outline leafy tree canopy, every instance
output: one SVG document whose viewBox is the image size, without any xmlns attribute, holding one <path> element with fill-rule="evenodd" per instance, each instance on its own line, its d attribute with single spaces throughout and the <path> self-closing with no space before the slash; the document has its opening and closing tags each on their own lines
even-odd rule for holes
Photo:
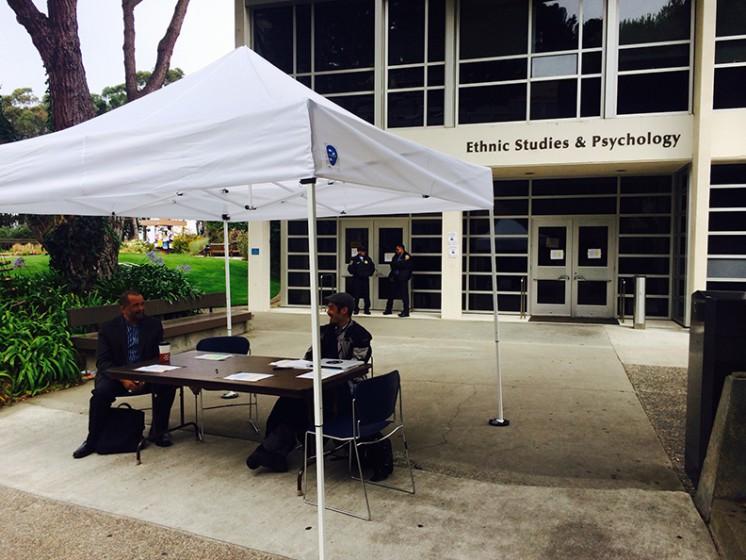
<svg viewBox="0 0 746 560">
<path fill-rule="evenodd" d="M 92 94 L 92 100 L 95 106 L 97 115 L 100 115 L 117 108 L 127 103 L 128 101 L 125 82 L 117 85 L 105 87 L 100 94 Z M 179 80 L 184 76 L 184 72 L 179 68 L 168 69 L 165 80 L 164 86 Z M 148 71 L 138 71 L 136 74 L 137 84 L 140 89 L 144 88 L 150 79 L 152 72 Z"/>
</svg>

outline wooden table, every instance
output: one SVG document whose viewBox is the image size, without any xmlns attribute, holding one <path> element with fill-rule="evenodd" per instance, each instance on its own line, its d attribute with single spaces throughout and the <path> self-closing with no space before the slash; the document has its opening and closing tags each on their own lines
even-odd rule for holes
<svg viewBox="0 0 746 560">
<path fill-rule="evenodd" d="M 196 422 L 184 422 L 183 398 L 181 404 L 181 424 L 168 430 L 169 432 L 186 427 L 194 427 L 197 440 L 202 440 L 204 432 L 202 425 L 202 390 L 234 391 L 303 399 L 312 405 L 313 399 L 313 380 L 297 377 L 312 370 L 292 369 L 275 369 L 270 363 L 286 358 L 235 354 L 224 360 L 218 361 L 197 359 L 196 356 L 213 353 L 200 351 L 191 351 L 172 355 L 170 364 L 180 368 L 162 373 L 156 373 L 137 371 L 139 367 L 158 363 L 157 359 L 149 360 L 120 367 L 114 367 L 107 370 L 108 375 L 115 379 L 125 379 L 190 388 L 197 397 L 195 405 Z M 323 380 L 323 387 L 332 387 L 346 382 L 352 378 L 359 377 L 366 374 L 369 368 L 367 363 L 341 372 L 337 375 Z M 271 377 L 255 382 L 229 380 L 224 377 L 240 372 L 273 374 Z M 141 448 L 137 449 L 137 459 L 139 465 Z"/>
</svg>

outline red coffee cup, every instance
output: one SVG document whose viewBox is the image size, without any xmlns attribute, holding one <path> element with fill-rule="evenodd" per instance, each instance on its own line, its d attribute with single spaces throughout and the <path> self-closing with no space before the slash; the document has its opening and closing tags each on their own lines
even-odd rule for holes
<svg viewBox="0 0 746 560">
<path fill-rule="evenodd" d="M 170 364 L 171 352 L 171 348 L 169 343 L 162 343 L 158 345 L 159 355 L 159 364 Z"/>
</svg>

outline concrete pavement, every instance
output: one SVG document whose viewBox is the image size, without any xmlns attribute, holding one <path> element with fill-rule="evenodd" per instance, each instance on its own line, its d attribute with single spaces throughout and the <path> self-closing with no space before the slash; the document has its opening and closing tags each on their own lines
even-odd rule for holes
<svg viewBox="0 0 746 560">
<path fill-rule="evenodd" d="M 502 357 L 507 428 L 489 428 L 484 421 L 495 411 L 494 355 L 490 322 L 362 317 L 360 321 L 373 333 L 375 371 L 380 373 L 396 368 L 402 373 L 406 423 L 411 456 L 416 465 L 417 495 L 411 496 L 374 487 L 370 493 L 374 520 L 368 523 L 328 513 L 329 558 L 717 558 L 709 534 L 679 482 L 627 378 L 619 358 L 637 364 L 649 359 L 679 361 L 688 334 L 675 328 L 644 331 L 667 341 L 654 352 L 638 333 L 621 327 L 507 322 L 502 325 Z M 315 511 L 295 495 L 294 473 L 276 474 L 248 471 L 242 461 L 256 444 L 249 440 L 244 408 L 211 411 L 206 418 L 209 436 L 204 443 L 195 443 L 188 433 L 177 434 L 177 445 L 169 449 L 148 448 L 139 468 L 129 456 L 93 456 L 76 462 L 69 457 L 85 433 L 88 386 L 44 396 L 0 411 L 0 480 L 11 488 L 292 558 L 315 558 Z M 308 345 L 309 319 L 305 315 L 276 312 L 256 315 L 250 337 L 255 354 L 300 355 Z M 358 485 L 346 478 L 342 461 L 328 466 L 328 499 L 333 504 L 361 508 Z M 271 407 L 272 399 L 260 398 L 262 422 Z M 210 393 L 207 400 L 219 402 L 217 393 Z"/>
</svg>

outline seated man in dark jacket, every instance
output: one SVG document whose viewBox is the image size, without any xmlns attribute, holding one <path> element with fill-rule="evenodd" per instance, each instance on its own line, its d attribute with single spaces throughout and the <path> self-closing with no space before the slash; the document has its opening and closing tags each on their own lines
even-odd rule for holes
<svg viewBox="0 0 746 560">
<path fill-rule="evenodd" d="M 310 412 L 304 400 L 281 397 L 275 404 L 267 421 L 265 441 L 246 459 L 247 466 L 253 470 L 261 466 L 280 472 L 288 471 L 287 456 L 295 447 L 298 440 L 302 440 L 305 432 L 310 424 Z M 327 313 L 330 319 L 329 324 L 321 326 L 321 359 L 355 359 L 368 362 L 371 355 L 371 343 L 372 336 L 366 329 L 351 319 L 351 315 L 355 302 L 348 293 L 338 293 L 327 298 Z M 350 407 L 350 393 L 348 385 L 342 385 L 337 388 L 324 392 L 324 414 L 327 420 L 337 407 Z M 310 348 L 306 353 L 305 359 L 310 360 L 312 356 Z"/>
<path fill-rule="evenodd" d="M 167 433 L 170 411 L 175 395 L 175 386 L 149 384 L 137 381 L 112 379 L 107 374 L 107 370 L 111 367 L 121 366 L 140 361 L 158 357 L 158 346 L 162 339 L 163 331 L 161 321 L 155 318 L 146 316 L 144 312 L 144 297 L 136 291 L 127 291 L 119 298 L 121 316 L 103 324 L 98 335 L 97 348 L 97 372 L 90 402 L 88 436 L 73 454 L 76 459 L 85 457 L 96 451 L 96 445 L 107 419 L 111 405 L 117 397 L 132 394 L 140 394 L 152 392 L 154 396 L 153 417 L 149 439 L 159 446 L 166 447 L 172 444 L 169 434 Z"/>
</svg>

